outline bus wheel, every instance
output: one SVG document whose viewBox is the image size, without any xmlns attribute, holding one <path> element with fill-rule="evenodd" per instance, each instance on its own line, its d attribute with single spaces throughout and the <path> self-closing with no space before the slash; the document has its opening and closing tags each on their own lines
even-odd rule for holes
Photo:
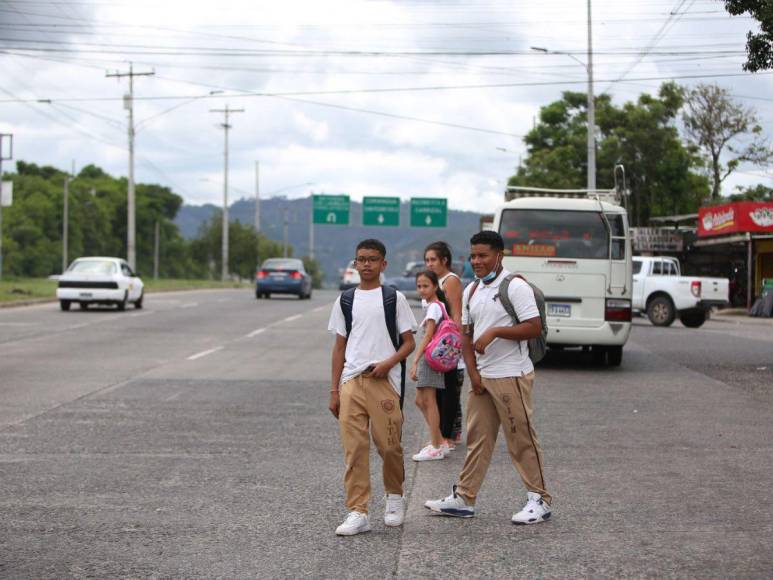
<svg viewBox="0 0 773 580">
<path fill-rule="evenodd" d="M 602 366 L 606 365 L 607 351 L 606 347 L 600 346 L 593 346 L 591 350 L 592 361 L 594 366 Z"/>
<path fill-rule="evenodd" d="M 613 367 L 621 366 L 620 365 L 622 361 L 623 351 L 623 346 L 613 346 L 608 348 L 607 353 L 607 362 L 608 366 Z"/>
</svg>

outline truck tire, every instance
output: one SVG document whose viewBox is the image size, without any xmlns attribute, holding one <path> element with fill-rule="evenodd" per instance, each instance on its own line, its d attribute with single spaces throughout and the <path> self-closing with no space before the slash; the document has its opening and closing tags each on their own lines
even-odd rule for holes
<svg viewBox="0 0 773 580">
<path fill-rule="evenodd" d="M 704 324 L 708 317 L 706 311 L 702 310 L 692 310 L 680 314 L 680 320 L 685 327 L 692 328 L 698 328 Z"/>
<path fill-rule="evenodd" d="M 665 296 L 658 296 L 651 301 L 647 308 L 647 316 L 653 325 L 663 327 L 669 327 L 673 322 L 676 315 L 675 309 L 671 299 Z"/>
<path fill-rule="evenodd" d="M 60 300 L 60 309 L 63 311 L 68 311 L 70 310 L 71 302 L 68 300 Z"/>
</svg>

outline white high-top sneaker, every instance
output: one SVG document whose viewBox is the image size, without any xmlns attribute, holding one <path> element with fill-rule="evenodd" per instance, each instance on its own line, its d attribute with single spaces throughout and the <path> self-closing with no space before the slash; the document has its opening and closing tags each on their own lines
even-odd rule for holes
<svg viewBox="0 0 773 580">
<path fill-rule="evenodd" d="M 404 518 L 405 505 L 403 496 L 396 494 L 386 494 L 385 499 L 386 504 L 384 516 L 384 522 L 386 526 L 394 527 L 402 525 Z"/>
<path fill-rule="evenodd" d="M 512 522 L 515 524 L 524 525 L 538 523 L 546 521 L 551 517 L 551 510 L 549 505 L 544 501 L 540 495 L 534 492 L 528 492 L 528 501 L 522 510 L 512 516 Z"/>
<path fill-rule="evenodd" d="M 369 522 L 368 515 L 360 512 L 353 511 L 348 514 L 346 519 L 336 530 L 336 535 L 349 536 L 370 531 L 371 529 Z"/>
<path fill-rule="evenodd" d="M 426 501 L 424 505 L 428 509 L 448 516 L 468 518 L 474 516 L 474 507 L 466 504 L 462 497 L 456 493 L 456 484 L 452 489 L 452 494 L 443 499 Z"/>
</svg>

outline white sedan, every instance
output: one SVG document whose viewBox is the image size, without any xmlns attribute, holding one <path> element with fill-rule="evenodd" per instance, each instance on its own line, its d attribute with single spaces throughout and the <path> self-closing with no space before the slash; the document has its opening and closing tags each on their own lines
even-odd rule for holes
<svg viewBox="0 0 773 580">
<path fill-rule="evenodd" d="M 61 309 L 65 311 L 69 310 L 72 303 L 78 303 L 82 309 L 87 309 L 90 304 L 105 304 L 116 305 L 119 310 L 125 310 L 128 303 L 133 303 L 136 308 L 143 308 L 144 286 L 141 280 L 131 269 L 124 259 L 109 257 L 85 257 L 76 259 L 59 278 L 57 294 Z"/>
</svg>

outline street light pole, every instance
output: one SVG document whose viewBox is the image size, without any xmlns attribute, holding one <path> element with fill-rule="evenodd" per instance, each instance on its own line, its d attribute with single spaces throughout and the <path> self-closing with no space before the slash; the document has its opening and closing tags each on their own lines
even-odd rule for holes
<svg viewBox="0 0 773 580">
<path fill-rule="evenodd" d="M 593 70 L 592 29 L 592 15 L 591 0 L 587 0 L 587 73 L 588 77 L 587 108 L 588 124 L 587 131 L 587 190 L 596 190 L 595 120 L 595 105 L 593 81 Z"/>
<path fill-rule="evenodd" d="M 592 11 L 591 0 L 587 0 L 587 63 L 584 63 L 573 55 L 569 53 L 561 51 L 553 51 L 543 47 L 530 46 L 530 49 L 547 54 L 558 54 L 567 56 L 585 68 L 586 70 L 588 82 L 587 97 L 587 190 L 596 190 L 596 155 L 595 132 L 595 105 L 593 75 L 592 21 Z"/>
<path fill-rule="evenodd" d="M 261 228 L 260 223 L 260 198 L 259 175 L 259 161 L 255 161 L 255 229 L 258 234 Z"/>
<path fill-rule="evenodd" d="M 224 180 L 223 203 L 222 234 L 222 239 L 221 258 L 222 262 L 221 273 L 221 280 L 226 281 L 228 277 L 229 243 L 228 188 L 228 133 L 231 126 L 228 122 L 230 113 L 244 112 L 244 109 L 230 109 L 228 105 L 224 109 L 214 109 L 209 112 L 220 112 L 224 113 L 224 123 L 220 125 L 224 128 Z"/>
<path fill-rule="evenodd" d="M 0 133 L 0 280 L 2 279 L 3 265 L 2 240 L 3 238 L 2 215 L 3 198 L 2 163 L 4 160 L 8 161 L 13 159 L 13 135 L 11 134 Z M 7 153 L 4 150 L 3 146 L 7 138 L 9 149 Z"/>
</svg>

